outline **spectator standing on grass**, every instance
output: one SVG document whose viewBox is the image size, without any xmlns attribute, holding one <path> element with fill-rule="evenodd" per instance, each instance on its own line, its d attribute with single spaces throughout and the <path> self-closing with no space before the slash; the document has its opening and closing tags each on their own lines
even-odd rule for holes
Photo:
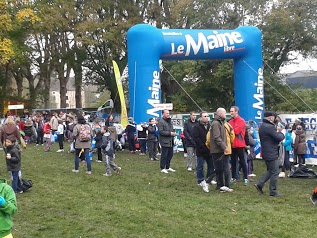
<svg viewBox="0 0 317 238">
<path fill-rule="evenodd" d="M 105 154 L 105 164 L 106 170 L 104 174 L 102 175 L 107 176 L 111 176 L 112 174 L 111 169 L 113 169 L 117 175 L 119 175 L 121 170 L 121 166 L 120 168 L 113 160 L 114 159 L 113 157 L 114 153 L 113 140 L 111 134 L 112 132 L 107 129 L 107 127 L 104 127 L 101 132 L 103 133 L 102 142 L 101 148 L 103 149 L 103 153 Z"/>
<path fill-rule="evenodd" d="M 135 125 L 133 121 L 133 118 L 129 117 L 128 120 L 128 125 L 126 127 L 125 131 L 126 133 L 129 146 L 129 149 L 130 153 L 136 153 L 135 141 L 135 137 L 136 129 Z"/>
<path fill-rule="evenodd" d="M 36 119 L 35 124 L 36 131 L 37 133 L 36 144 L 37 146 L 41 144 L 42 146 L 43 144 L 43 139 L 44 135 L 43 130 L 44 124 L 42 116 L 38 116 Z"/>
<path fill-rule="evenodd" d="M 239 176 L 238 163 L 239 163 L 243 171 L 244 185 L 246 185 L 249 183 L 248 179 L 247 168 L 246 155 L 245 151 L 246 145 L 245 139 L 246 125 L 245 120 L 241 117 L 239 115 L 239 108 L 236 106 L 232 106 L 230 109 L 231 120 L 230 118 L 229 123 L 231 125 L 233 129 L 235 134 L 235 138 L 233 143 L 232 144 L 232 154 L 231 158 L 232 174 L 232 181 L 234 182 L 238 180 Z"/>
<path fill-rule="evenodd" d="M 158 139 L 158 144 L 157 148 L 158 152 L 157 155 L 161 155 L 161 147 L 160 142 Z M 159 120 L 157 117 L 155 120 L 157 128 L 158 128 Z M 157 139 L 159 137 L 159 133 L 157 133 Z"/>
<path fill-rule="evenodd" d="M 50 123 L 53 136 L 57 130 L 58 126 L 58 119 L 56 111 L 55 113 L 54 111 L 50 120 Z"/>
<path fill-rule="evenodd" d="M 306 144 L 306 134 L 302 126 L 301 125 L 297 125 L 295 133 L 294 148 L 294 162 L 297 164 L 301 165 L 305 165 Z"/>
<path fill-rule="evenodd" d="M 138 139 L 140 151 L 140 154 L 138 155 L 146 155 L 147 142 L 146 144 L 148 125 L 145 123 L 141 123 L 140 126 L 139 126 L 137 131 L 138 135 Z"/>
<path fill-rule="evenodd" d="M 248 147 L 247 145 L 247 163 L 248 173 L 248 177 L 253 177 L 257 176 L 253 173 L 254 170 L 253 165 L 253 161 L 256 157 L 255 150 L 256 140 L 254 137 L 254 128 L 252 127 L 250 127 L 247 132 L 248 139 L 249 145 Z"/>
<path fill-rule="evenodd" d="M 59 125 L 58 126 L 56 133 L 58 138 L 59 146 L 59 150 L 56 151 L 59 152 L 64 152 L 64 127 L 63 122 L 62 120 L 58 120 Z"/>
<path fill-rule="evenodd" d="M 231 142 L 234 140 L 233 129 L 230 125 L 225 126 L 226 122 L 226 110 L 223 108 L 218 108 L 214 117 L 211 123 L 210 134 L 210 152 L 212 156 L 213 161 L 216 174 L 217 186 L 217 190 L 224 192 L 230 192 L 234 191 L 230 188 L 230 178 L 229 161 L 231 150 Z"/>
<path fill-rule="evenodd" d="M 73 129 L 73 137 L 75 140 L 75 167 L 72 171 L 72 172 L 77 173 L 79 172 L 79 158 L 82 153 L 84 154 L 85 159 L 87 167 L 87 174 L 90 175 L 92 174 L 91 167 L 91 162 L 89 156 L 89 152 L 91 148 L 91 142 L 92 132 L 91 127 L 87 124 L 85 119 L 82 115 L 78 115 L 78 122 Z"/>
<path fill-rule="evenodd" d="M 266 182 L 270 180 L 269 188 L 270 192 L 270 196 L 276 197 L 283 196 L 277 192 L 277 183 L 279 172 L 279 163 L 278 159 L 279 147 L 279 143 L 285 138 L 282 132 L 283 128 L 279 126 L 276 127 L 274 123 L 276 115 L 276 113 L 268 111 L 264 113 L 264 117 L 263 122 L 259 129 L 259 134 L 260 138 L 261 146 L 262 157 L 265 162 L 267 167 L 267 171 L 266 171 L 255 185 L 255 186 L 259 193 L 263 194 L 263 188 Z"/>
<path fill-rule="evenodd" d="M 156 125 L 155 120 L 154 118 L 150 118 L 149 121 L 148 132 L 148 136 L 147 141 L 148 147 L 149 159 L 152 161 L 157 161 L 157 155 L 158 137 L 158 129 Z"/>
<path fill-rule="evenodd" d="M 188 120 L 185 121 L 184 126 L 184 130 L 183 130 L 185 138 L 185 145 L 187 152 L 187 171 L 192 171 L 194 163 L 195 165 L 196 163 L 196 144 L 194 140 L 193 139 L 194 127 L 198 125 L 198 121 L 196 119 L 196 113 L 194 112 L 190 112 L 190 116 Z"/>
<path fill-rule="evenodd" d="M 25 139 L 26 143 L 29 144 L 33 142 L 35 128 L 34 128 L 32 119 L 30 118 L 28 118 L 25 123 L 24 127 Z"/>
<path fill-rule="evenodd" d="M 5 179 L 1 178 L 0 179 L 0 237 L 7 238 L 13 238 L 12 233 L 11 235 L 11 230 L 13 226 L 13 221 L 12 216 L 16 213 L 17 209 L 16 195 L 15 194 L 12 188 L 12 187 L 7 184 Z"/>
<path fill-rule="evenodd" d="M 98 162 L 102 162 L 102 147 L 101 149 L 103 134 L 101 128 L 98 123 L 98 125 L 95 125 L 94 130 L 96 145 L 95 145 L 97 149 L 97 156 L 98 156 L 96 161 Z"/>
<path fill-rule="evenodd" d="M 206 183 L 207 178 L 210 178 L 215 176 L 215 174 L 212 157 L 206 145 L 206 136 L 210 129 L 209 118 L 209 116 L 207 112 L 203 111 L 200 114 L 200 118 L 198 124 L 193 128 L 192 133 L 192 139 L 194 142 L 196 146 L 197 164 L 196 168 L 197 182 L 199 186 L 201 186 L 204 192 L 209 192 L 209 186 L 207 182 Z M 204 166 L 205 162 L 207 165 L 207 169 L 206 178 L 205 180 Z"/>
<path fill-rule="evenodd" d="M 7 169 L 10 173 L 10 174 L 12 181 L 12 187 L 15 193 L 23 193 L 20 189 L 19 182 L 19 173 L 21 170 L 21 153 L 19 147 L 16 143 L 16 139 L 14 138 L 10 138 L 12 139 L 7 138 L 5 142 L 6 148 L 5 150 L 6 154 L 6 163 Z"/>
<path fill-rule="evenodd" d="M 161 146 L 161 151 L 160 168 L 162 173 L 176 172 L 175 171 L 175 170 L 170 167 L 171 160 L 173 156 L 173 147 L 174 137 L 176 136 L 176 132 L 174 130 L 171 120 L 169 112 L 169 110 L 163 110 L 162 117 L 158 124 L 159 137 L 159 141 Z"/>
<path fill-rule="evenodd" d="M 51 141 L 51 128 L 49 120 L 47 119 L 44 125 L 43 130 L 45 141 L 45 152 L 46 152 L 50 151 Z"/>
<path fill-rule="evenodd" d="M 285 130 L 285 138 L 283 144 L 283 145 L 285 148 L 284 162 L 282 168 L 282 172 L 280 172 L 279 177 L 283 177 L 291 175 L 290 174 L 290 168 L 291 170 L 290 161 L 290 151 L 292 151 L 293 150 L 292 145 L 293 144 L 292 131 L 289 127 L 290 126 L 286 125 Z"/>
</svg>

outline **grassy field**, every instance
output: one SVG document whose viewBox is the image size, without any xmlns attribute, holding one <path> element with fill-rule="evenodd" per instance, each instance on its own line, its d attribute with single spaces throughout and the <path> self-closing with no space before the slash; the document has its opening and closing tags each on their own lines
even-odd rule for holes
<svg viewBox="0 0 317 238">
<path fill-rule="evenodd" d="M 15 238 L 53 237 L 101 237 L 223 237 L 227 238 L 246 237 L 316 237 L 315 221 L 317 208 L 310 203 L 309 198 L 316 184 L 316 179 L 297 179 L 285 178 L 279 180 L 279 192 L 283 193 L 285 197 L 269 198 L 267 184 L 264 195 L 259 195 L 252 184 L 243 187 L 242 181 L 232 185 L 234 193 L 220 193 L 212 186 L 209 193 L 204 193 L 197 183 L 194 172 L 186 172 L 185 163 L 182 153 L 174 155 L 172 166 L 177 173 L 163 174 L 159 172 L 159 162 L 149 161 L 147 156 L 131 155 L 126 152 L 117 152 L 116 162 L 122 169 L 122 174 L 118 176 L 106 177 L 102 175 L 105 169 L 103 163 L 96 163 L 96 154 L 92 165 L 93 175 L 87 175 L 85 165 L 81 163 L 80 172 L 76 174 L 71 172 L 74 166 L 74 155 L 66 152 L 56 154 L 57 144 L 53 144 L 53 152 L 44 153 L 44 148 L 40 146 L 28 145 L 27 150 L 23 151 L 22 170 L 24 177 L 33 180 L 34 186 L 29 192 L 17 195 L 18 205 L 18 211 L 14 217 L 14 224 L 13 234 Z M 264 169 L 264 165 L 262 161 L 255 161 L 255 172 L 259 177 Z M 0 171 L 1 176 L 8 179 L 8 174 L 2 165 Z"/>
</svg>

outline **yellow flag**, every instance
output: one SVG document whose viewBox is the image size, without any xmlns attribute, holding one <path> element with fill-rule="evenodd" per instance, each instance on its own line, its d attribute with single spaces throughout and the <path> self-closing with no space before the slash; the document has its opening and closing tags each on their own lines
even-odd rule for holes
<svg viewBox="0 0 317 238">
<path fill-rule="evenodd" d="M 122 84 L 120 70 L 119 72 L 119 68 L 116 62 L 113 59 L 113 64 L 115 77 L 118 90 L 121 104 L 121 123 L 124 128 L 126 127 L 128 123 L 128 119 L 126 107 L 125 101 Z"/>
</svg>

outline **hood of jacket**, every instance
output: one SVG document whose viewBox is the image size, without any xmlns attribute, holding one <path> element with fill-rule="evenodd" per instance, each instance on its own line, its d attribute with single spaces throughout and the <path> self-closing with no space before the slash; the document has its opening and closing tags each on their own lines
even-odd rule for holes
<svg viewBox="0 0 317 238">
<path fill-rule="evenodd" d="M 8 135 L 12 134 L 16 129 L 17 131 L 16 125 L 12 124 L 6 124 L 5 126 L 4 124 L 3 131 Z"/>
</svg>

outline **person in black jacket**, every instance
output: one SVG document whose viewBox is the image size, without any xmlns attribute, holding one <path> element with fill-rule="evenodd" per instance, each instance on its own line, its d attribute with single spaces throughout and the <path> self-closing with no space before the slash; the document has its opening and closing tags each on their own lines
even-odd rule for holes
<svg viewBox="0 0 317 238">
<path fill-rule="evenodd" d="M 195 112 L 191 112 L 190 114 L 190 118 L 189 119 L 185 121 L 184 128 L 183 132 L 185 137 L 185 145 L 187 152 L 187 169 L 188 171 L 192 171 L 193 165 L 196 161 L 196 144 L 194 140 L 193 139 L 193 133 L 194 129 L 193 129 L 197 124 L 198 126 L 198 122 L 196 119 L 196 114 Z"/>
<path fill-rule="evenodd" d="M 15 193 L 21 193 L 21 190 L 19 184 L 19 173 L 21 169 L 21 155 L 19 147 L 16 143 L 16 139 L 14 138 L 8 138 L 5 140 L 6 150 L 6 160 L 7 170 L 11 173 L 12 181 L 12 187 Z"/>
<path fill-rule="evenodd" d="M 267 171 L 265 173 L 259 180 L 255 186 L 258 191 L 263 195 L 263 187 L 268 180 L 270 180 L 269 188 L 270 192 L 270 196 L 278 197 L 282 195 L 277 192 L 277 181 L 279 173 L 278 154 L 278 147 L 280 142 L 284 139 L 284 135 L 281 131 L 284 129 L 279 126 L 275 127 L 274 121 L 277 113 L 271 112 L 265 112 L 263 122 L 259 129 L 259 135 L 261 143 L 261 147 L 262 157 L 265 162 L 267 167 Z"/>
<path fill-rule="evenodd" d="M 200 111 L 200 116 L 199 123 L 194 126 L 193 131 L 193 140 L 196 146 L 197 164 L 196 172 L 197 178 L 197 183 L 202 187 L 205 192 L 209 192 L 209 186 L 206 181 L 205 179 L 204 172 L 204 165 L 206 161 L 207 167 L 207 171 L 206 178 L 210 178 L 210 181 L 215 175 L 214 167 L 213 165 L 213 161 L 209 150 L 206 145 L 206 136 L 209 130 L 210 130 L 209 117 L 208 113 L 204 111 L 202 111 L 201 113 Z"/>
<path fill-rule="evenodd" d="M 169 110 L 163 110 L 162 117 L 158 124 L 159 138 L 159 140 L 162 150 L 161 156 L 160 163 L 161 172 L 164 173 L 175 172 L 175 170 L 170 167 L 171 160 L 173 156 L 174 137 L 176 136 L 176 132 L 174 130 L 169 113 Z"/>
<path fill-rule="evenodd" d="M 149 158 L 151 161 L 158 161 L 157 156 L 158 138 L 158 130 L 155 121 L 154 117 L 149 119 L 148 134 L 147 142 L 148 146 Z"/>
<path fill-rule="evenodd" d="M 94 130 L 95 132 L 95 139 L 96 143 L 95 146 L 97 149 L 97 153 L 98 157 L 96 161 L 98 162 L 102 162 L 102 150 L 101 145 L 102 147 L 103 134 L 101 130 L 101 127 L 100 126 L 96 126 Z"/>
</svg>

